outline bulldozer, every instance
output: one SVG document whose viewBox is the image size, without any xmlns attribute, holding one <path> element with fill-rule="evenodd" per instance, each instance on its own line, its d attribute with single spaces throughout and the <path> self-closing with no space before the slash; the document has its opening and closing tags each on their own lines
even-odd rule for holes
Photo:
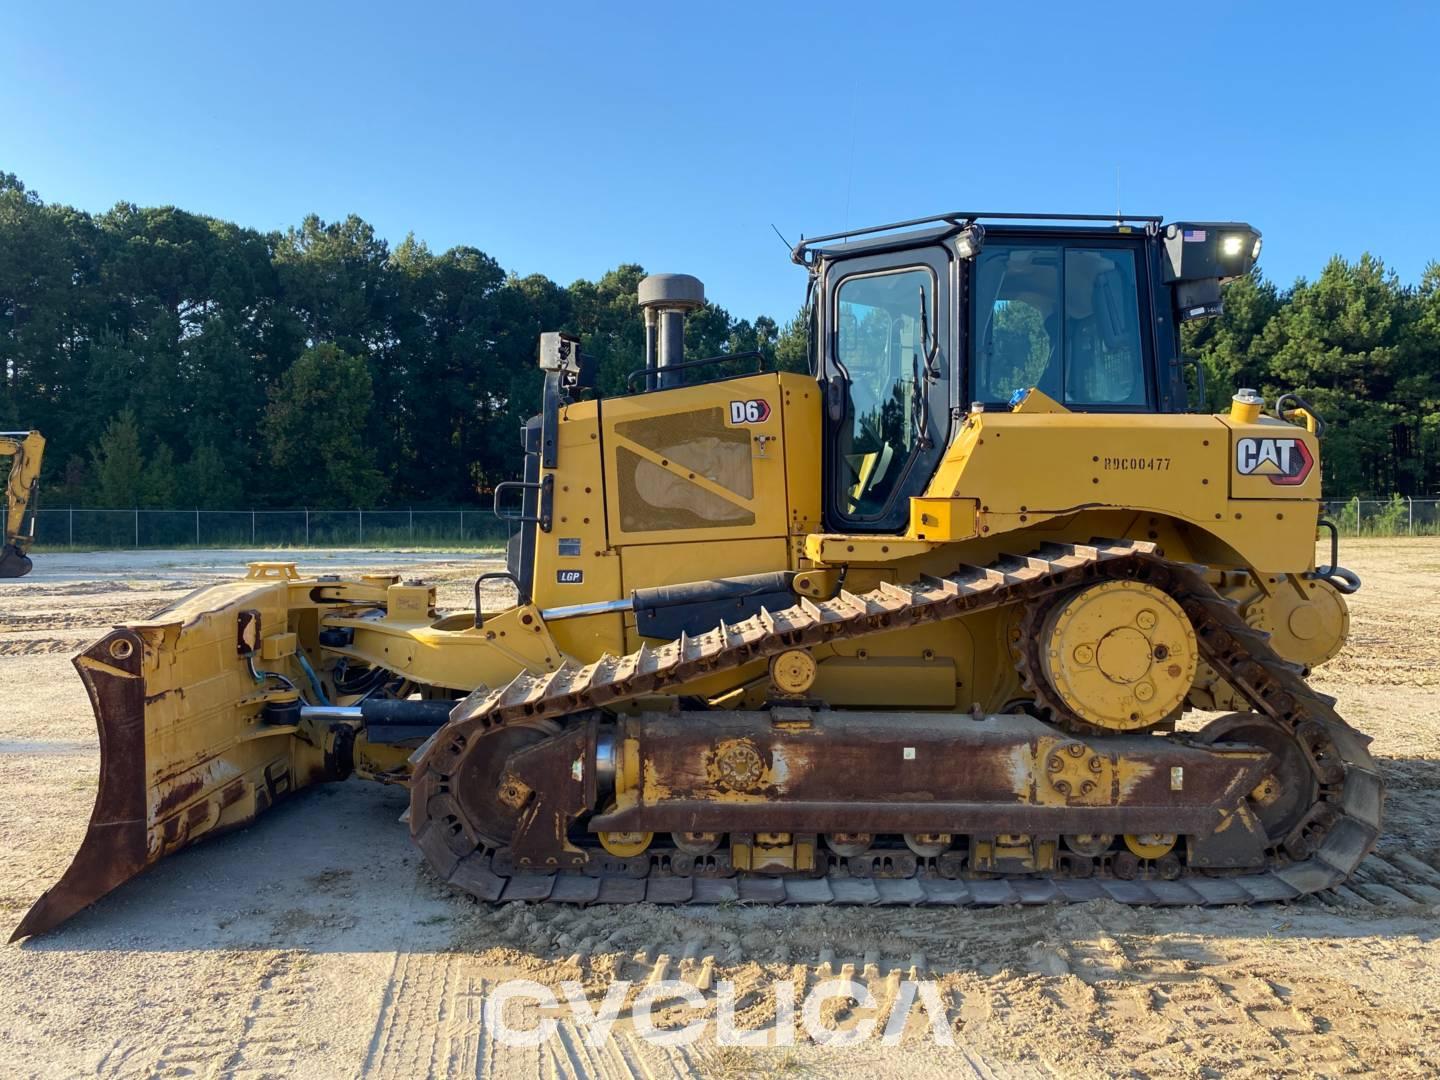
<svg viewBox="0 0 1440 1080">
<path fill-rule="evenodd" d="M 43 436 L 37 431 L 0 432 L 0 458 L 11 458 L 5 485 L 4 532 L 0 542 L 0 580 L 17 578 L 28 574 L 34 566 L 27 553 L 35 537 L 37 518 L 36 498 L 45 444 Z"/>
<path fill-rule="evenodd" d="M 484 902 L 990 904 L 1111 900 L 1131 904 L 1225 904 L 1288 900 L 1342 883 L 1377 841 L 1384 785 L 1367 743 L 1305 679 L 1344 645 L 1356 575 L 1338 565 L 1334 526 L 1329 564 L 1317 565 L 1323 420 L 1302 398 L 1237 389 L 1227 411 L 1210 412 L 1199 367 L 1181 356 L 1182 325 L 1221 313 L 1223 284 L 1255 266 L 1262 238 L 1249 224 L 1134 217 L 953 212 L 800 241 L 791 257 L 805 272 L 810 372 L 769 371 L 763 354 L 686 358 L 685 317 L 706 303 L 702 282 L 685 274 L 652 274 L 638 287 L 646 350 L 625 394 L 601 394 L 582 340 L 560 332 L 540 336 L 541 411 L 522 428 L 524 475 L 495 489 L 496 511 L 513 522 L 505 570 L 477 577 L 474 610 L 437 612 L 435 587 L 411 575 L 312 576 L 290 563 L 251 563 L 244 578 L 202 589 L 150 619 L 120 626 L 74 659 L 94 706 L 103 752 L 90 827 L 70 868 L 26 913 L 14 936 L 44 932 L 160 859 L 255 817 L 306 786 L 354 777 L 409 788 L 404 823 L 433 875 Z"/>
</svg>

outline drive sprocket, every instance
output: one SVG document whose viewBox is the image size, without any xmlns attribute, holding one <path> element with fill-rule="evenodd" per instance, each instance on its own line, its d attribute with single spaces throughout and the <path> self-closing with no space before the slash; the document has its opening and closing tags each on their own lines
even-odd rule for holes
<svg viewBox="0 0 1440 1080">
<path fill-rule="evenodd" d="M 1132 732 L 1153 728 L 1179 710 L 1194 680 L 1199 657 L 1194 629 L 1180 605 L 1162 590 L 1145 582 L 1119 579 L 1095 583 L 1040 597 L 1027 606 L 1020 625 L 1017 665 L 1024 686 L 1033 693 L 1039 706 L 1056 722 L 1080 732 Z"/>
</svg>

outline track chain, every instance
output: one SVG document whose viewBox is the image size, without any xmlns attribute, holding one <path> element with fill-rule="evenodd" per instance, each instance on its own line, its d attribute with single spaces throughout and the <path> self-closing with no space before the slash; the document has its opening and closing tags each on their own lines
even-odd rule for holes
<svg viewBox="0 0 1440 1080">
<path fill-rule="evenodd" d="M 1333 700 L 1307 687 L 1298 668 L 1286 662 L 1205 580 L 1205 568 L 1167 561 L 1152 542 L 1099 539 L 1087 545 L 1050 543 L 1025 556 L 1004 556 L 987 567 L 963 566 L 945 577 L 924 576 L 908 585 L 883 584 L 864 595 L 844 592 L 825 602 L 801 598 L 790 608 L 719 626 L 706 633 L 581 666 L 569 661 L 552 673 L 519 676 L 501 689 L 479 688 L 455 707 L 449 722 L 415 753 L 409 817 L 412 837 L 440 878 L 485 900 L 545 900 L 576 903 L 651 903 L 935 904 L 951 906 L 1075 902 L 1104 898 L 1127 904 L 1226 904 L 1289 900 L 1343 884 L 1378 839 L 1384 786 L 1363 737 L 1333 711 Z M 739 667 L 786 651 L 972 614 L 1097 581 L 1129 578 L 1154 584 L 1178 600 L 1196 630 L 1201 657 L 1230 682 L 1255 711 L 1281 724 L 1308 747 L 1321 794 L 1300 825 L 1272 853 L 1268 869 L 1246 873 L 1202 872 L 1189 867 L 1181 880 L 1058 877 L 1037 875 L 976 879 L 939 876 L 934 860 L 916 859 L 913 877 L 855 877 L 846 872 L 844 859 L 832 858 L 828 875 L 818 877 L 710 876 L 674 872 L 668 852 L 548 875 L 513 871 L 505 849 L 496 850 L 471 828 L 447 779 L 465 753 L 480 752 L 475 743 L 496 727 L 562 717 L 642 695 L 675 690 L 702 676 Z"/>
</svg>

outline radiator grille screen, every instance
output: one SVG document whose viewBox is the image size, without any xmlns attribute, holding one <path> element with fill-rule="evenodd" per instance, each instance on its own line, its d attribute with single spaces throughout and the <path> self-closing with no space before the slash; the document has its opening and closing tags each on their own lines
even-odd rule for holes
<svg viewBox="0 0 1440 1080">
<path fill-rule="evenodd" d="M 747 526 L 756 522 L 752 511 L 692 481 L 691 477 L 701 477 L 745 500 L 754 496 L 749 432 L 726 426 L 724 411 L 719 407 L 617 423 L 615 434 L 656 454 L 672 468 L 650 461 L 622 445 L 616 446 L 617 484 L 622 529 L 629 532 Z M 672 471 L 675 465 L 685 472 Z"/>
</svg>

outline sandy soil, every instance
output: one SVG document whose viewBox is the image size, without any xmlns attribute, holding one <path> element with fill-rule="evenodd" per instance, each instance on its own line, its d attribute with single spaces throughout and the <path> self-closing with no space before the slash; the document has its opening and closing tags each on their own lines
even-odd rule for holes
<svg viewBox="0 0 1440 1080">
<path fill-rule="evenodd" d="M 354 782 L 318 789 L 277 808 L 250 828 L 177 855 L 43 939 L 0 948 L 0 1076 L 258 1076 L 753 1075 L 1119 1076 L 1436 1075 L 1440 1072 L 1440 945 L 1420 866 L 1440 867 L 1440 540 L 1347 542 L 1344 560 L 1366 579 L 1354 603 L 1351 648 L 1315 678 L 1354 724 L 1372 734 L 1390 786 L 1387 835 L 1363 882 L 1347 895 L 1245 909 L 1126 909 L 1104 901 L 1071 907 L 976 910 L 865 909 L 485 907 L 448 893 L 425 872 L 397 820 L 404 793 Z M 67 658 L 118 620 L 146 615 L 199 584 L 232 575 L 254 552 L 144 553 L 44 556 L 29 579 L 0 586 L 0 851 L 0 926 L 8 927 L 62 870 L 82 834 L 94 793 L 98 748 L 86 698 Z M 624 1012 L 609 1042 L 593 1048 L 563 1011 L 556 1038 L 531 1051 L 500 1046 L 478 1008 L 498 981 L 522 976 L 550 986 L 577 980 L 597 1003 L 611 979 L 679 978 L 698 988 L 704 1016 L 714 1010 L 722 979 L 734 982 L 739 1025 L 756 1028 L 774 1015 L 770 979 L 789 979 L 799 994 L 850 965 L 884 1012 L 897 975 L 938 979 L 954 1047 L 934 1046 L 919 1015 L 898 1046 L 759 1048 L 654 1046 L 639 1039 Z M 479 562 L 472 554 L 303 552 L 303 564 L 323 571 L 415 567 L 441 585 L 441 605 L 464 607 Z"/>
</svg>

